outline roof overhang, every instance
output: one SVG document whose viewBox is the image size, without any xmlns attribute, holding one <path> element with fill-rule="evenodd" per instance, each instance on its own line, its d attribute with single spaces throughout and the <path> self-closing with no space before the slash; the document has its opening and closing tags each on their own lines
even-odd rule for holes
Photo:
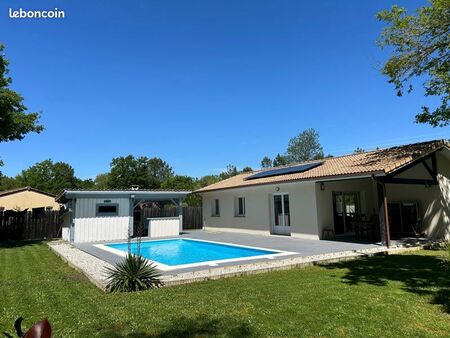
<svg viewBox="0 0 450 338">
<path fill-rule="evenodd" d="M 369 172 L 357 174 L 337 175 L 324 176 L 315 178 L 294 179 L 290 180 L 284 180 L 269 182 L 248 184 L 244 185 L 227 187 L 212 189 L 204 190 L 200 190 L 194 191 L 195 194 L 199 194 L 212 192 L 217 191 L 235 189 L 244 189 L 250 187 L 260 186 L 275 185 L 287 184 L 312 182 L 316 183 L 333 181 L 344 180 L 353 180 L 358 179 L 371 178 L 375 176 L 383 176 L 386 174 L 382 171 L 376 171 L 372 172 Z"/>
<path fill-rule="evenodd" d="M 450 144 L 444 140 L 440 140 L 438 141 L 431 141 L 418 144 L 408 145 L 378 150 L 381 151 L 390 151 L 395 150 L 400 147 L 413 146 L 435 143 L 438 145 L 435 148 L 428 151 L 415 158 L 406 161 L 400 165 L 392 168 L 381 168 L 377 171 L 370 170 L 350 173 L 333 175 L 333 172 L 327 175 L 304 178 L 283 179 L 283 175 L 278 176 L 280 179 L 273 180 L 269 182 L 265 181 L 259 183 L 257 178 L 251 183 L 244 178 L 243 181 L 248 183 L 241 184 L 243 182 L 234 183 L 234 185 L 215 187 L 217 183 L 211 185 L 197 190 L 193 193 L 200 194 L 217 191 L 235 189 L 245 189 L 251 187 L 269 185 L 281 185 L 281 184 L 297 182 L 310 182 L 312 181 L 317 183 L 322 182 L 342 180 L 349 180 L 367 178 L 380 178 L 384 176 L 394 175 L 420 162 L 438 152 L 441 152 L 446 158 L 450 158 Z M 371 151 L 370 154 L 375 153 L 375 151 Z M 414 155 L 413 150 L 410 155 Z"/>
<path fill-rule="evenodd" d="M 395 175 L 410 168 L 423 161 L 428 159 L 438 152 L 442 153 L 446 158 L 450 158 L 450 148 L 446 145 L 444 145 L 431 151 L 427 153 L 400 166 L 387 173 L 389 175 Z"/>
<path fill-rule="evenodd" d="M 65 203 L 76 198 L 130 198 L 137 202 L 140 201 L 152 201 L 157 202 L 166 201 L 170 201 L 178 199 L 183 199 L 192 191 L 176 190 L 64 190 L 61 194 L 56 197 L 55 200 L 60 203 Z"/>
</svg>

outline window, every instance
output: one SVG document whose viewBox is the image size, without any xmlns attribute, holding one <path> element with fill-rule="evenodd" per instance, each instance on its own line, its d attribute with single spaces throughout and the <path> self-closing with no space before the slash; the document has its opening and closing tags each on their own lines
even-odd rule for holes
<svg viewBox="0 0 450 338">
<path fill-rule="evenodd" d="M 96 216 L 117 216 L 118 214 L 118 204 L 97 204 L 96 211 Z"/>
<path fill-rule="evenodd" d="M 219 199 L 214 199 L 212 202 L 212 216 L 220 216 L 220 210 Z"/>
<path fill-rule="evenodd" d="M 238 217 L 244 217 L 245 215 L 245 198 L 243 197 L 239 197 L 235 198 L 235 216 Z"/>
<path fill-rule="evenodd" d="M 32 219 L 39 219 L 45 217 L 45 208 L 43 207 L 39 207 L 37 208 L 32 208 Z"/>
</svg>

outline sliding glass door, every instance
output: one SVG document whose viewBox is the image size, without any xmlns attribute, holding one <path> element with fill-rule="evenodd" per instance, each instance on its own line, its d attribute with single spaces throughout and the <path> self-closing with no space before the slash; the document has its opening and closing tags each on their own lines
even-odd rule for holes
<svg viewBox="0 0 450 338">
<path fill-rule="evenodd" d="M 335 234 L 354 233 L 353 224 L 355 219 L 360 212 L 359 197 L 359 193 L 355 192 L 334 192 L 333 195 L 334 219 Z"/>
</svg>

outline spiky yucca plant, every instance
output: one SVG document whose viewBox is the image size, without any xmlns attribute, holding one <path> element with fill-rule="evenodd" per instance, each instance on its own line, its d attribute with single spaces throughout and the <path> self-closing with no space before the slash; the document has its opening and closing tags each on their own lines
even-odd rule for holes
<svg viewBox="0 0 450 338">
<path fill-rule="evenodd" d="M 160 287 L 164 285 L 163 281 L 160 279 L 161 274 L 152 263 L 150 263 L 145 259 L 138 255 L 135 255 L 128 253 L 124 261 L 118 263 L 112 268 L 108 268 L 107 271 L 108 276 L 107 278 L 108 282 L 106 287 L 109 292 L 130 292 L 151 289 Z"/>
</svg>

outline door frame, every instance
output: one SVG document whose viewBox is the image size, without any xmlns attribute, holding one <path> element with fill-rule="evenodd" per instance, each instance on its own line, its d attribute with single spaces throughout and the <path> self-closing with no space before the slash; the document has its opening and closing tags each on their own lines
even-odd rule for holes
<svg viewBox="0 0 450 338">
<path fill-rule="evenodd" d="M 332 194 L 332 206 L 333 218 L 332 216 L 333 222 L 333 229 L 335 229 L 335 211 L 336 205 L 335 207 L 336 197 L 338 195 L 342 195 L 343 220 L 343 224 L 344 230 L 342 234 L 343 235 L 347 235 L 355 233 L 353 232 L 355 231 L 351 232 L 347 231 L 346 216 L 346 212 L 345 207 L 346 207 L 344 194 L 345 195 L 350 194 L 355 194 L 356 196 L 356 207 L 355 214 L 357 214 L 361 212 L 361 192 L 359 191 L 333 191 Z"/>
<path fill-rule="evenodd" d="M 290 211 L 291 209 L 289 204 L 289 210 L 288 217 L 289 225 L 285 225 L 285 209 L 284 196 L 287 195 L 288 197 L 288 202 L 290 205 L 289 193 L 287 192 L 279 192 L 275 193 L 271 193 L 271 208 L 272 212 L 271 227 L 271 234 L 279 235 L 283 235 L 290 236 L 291 234 L 291 220 Z M 275 212 L 275 202 L 274 200 L 275 196 L 281 196 L 281 200 L 282 214 L 283 215 L 282 220 L 283 225 L 276 225 L 276 216 L 277 216 Z"/>
</svg>

